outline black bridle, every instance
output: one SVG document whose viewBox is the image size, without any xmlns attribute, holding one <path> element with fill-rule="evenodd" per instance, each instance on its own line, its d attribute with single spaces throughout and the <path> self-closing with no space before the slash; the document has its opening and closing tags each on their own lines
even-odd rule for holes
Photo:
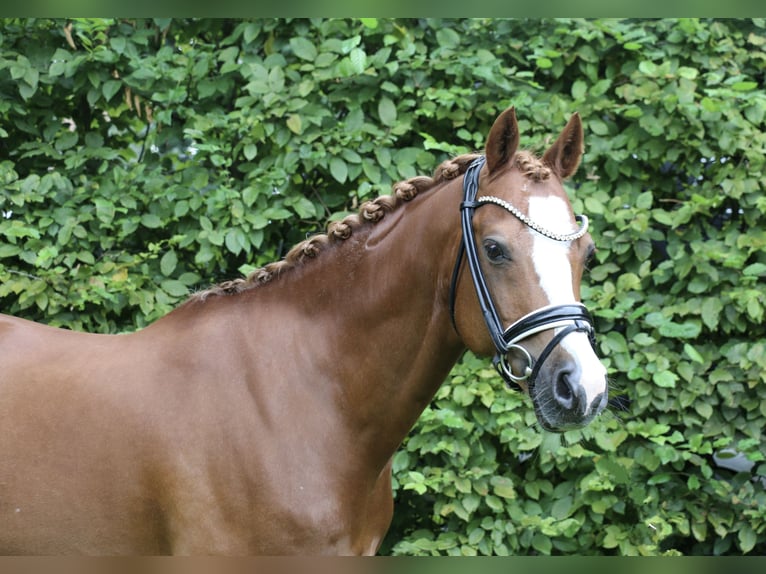
<svg viewBox="0 0 766 574">
<path fill-rule="evenodd" d="M 475 210 L 483 205 L 492 204 L 502 207 L 536 231 L 552 239 L 560 241 L 571 241 L 583 236 L 587 232 L 588 220 L 584 215 L 575 217 L 580 224 L 580 229 L 575 233 L 564 235 L 553 233 L 536 224 L 508 202 L 491 196 L 477 197 L 479 173 L 486 160 L 482 156 L 473 161 L 465 173 L 463 186 L 464 198 L 461 207 L 462 241 L 453 272 L 450 289 L 450 308 L 453 325 L 457 331 L 455 312 L 456 291 L 463 258 L 466 258 L 483 316 L 491 338 L 497 351 L 493 363 L 500 374 L 508 384 L 517 387 L 521 381 L 528 381 L 528 389 L 532 389 L 542 365 L 553 350 L 566 336 L 574 332 L 583 332 L 588 334 L 591 345 L 595 348 L 595 338 L 592 319 L 585 306 L 580 303 L 546 306 L 523 317 L 506 329 L 503 327 L 479 263 L 479 257 L 472 222 Z M 519 342 L 537 333 L 552 329 L 560 329 L 535 360 Z M 528 362 L 523 374 L 515 376 L 507 355 L 513 350 L 520 353 Z"/>
</svg>

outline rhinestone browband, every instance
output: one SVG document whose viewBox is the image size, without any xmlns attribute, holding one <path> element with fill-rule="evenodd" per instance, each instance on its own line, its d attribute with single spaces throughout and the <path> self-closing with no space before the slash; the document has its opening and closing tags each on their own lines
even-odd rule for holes
<svg viewBox="0 0 766 574">
<path fill-rule="evenodd" d="M 529 227 L 548 238 L 564 242 L 573 241 L 582 237 L 588 231 L 588 218 L 584 215 L 579 215 L 575 216 L 576 220 L 580 223 L 580 228 L 577 232 L 570 234 L 560 234 L 549 231 L 532 220 L 510 203 L 494 196 L 482 196 L 476 199 L 477 204 L 491 203 L 500 206 L 508 211 Z"/>
</svg>

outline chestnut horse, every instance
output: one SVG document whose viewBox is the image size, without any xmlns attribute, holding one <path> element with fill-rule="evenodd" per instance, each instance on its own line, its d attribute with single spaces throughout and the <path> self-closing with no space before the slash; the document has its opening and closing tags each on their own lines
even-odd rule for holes
<svg viewBox="0 0 766 574">
<path fill-rule="evenodd" d="M 294 246 L 284 260 L 192 296 L 187 302 L 140 332 L 120 335 L 85 334 L 0 315 L 0 552 L 32 554 L 374 554 L 392 518 L 391 458 L 466 347 L 479 355 L 494 355 L 502 377 L 528 391 L 542 427 L 555 431 L 587 425 L 607 402 L 606 370 L 594 353 L 590 317 L 579 301 L 582 270 L 593 247 L 585 216 L 574 216 L 561 181 L 573 174 L 582 156 L 583 131 L 576 113 L 542 158 L 518 149 L 519 133 L 513 108 L 499 115 L 488 136 L 484 156 L 466 155 L 444 162 L 431 177 L 417 177 L 394 186 L 394 193 L 363 204 L 360 213 L 329 225 L 328 231 Z"/>
</svg>

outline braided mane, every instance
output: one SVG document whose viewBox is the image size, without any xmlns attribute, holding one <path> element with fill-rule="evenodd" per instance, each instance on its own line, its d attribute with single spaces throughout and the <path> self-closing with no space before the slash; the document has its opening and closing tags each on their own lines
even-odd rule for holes
<svg viewBox="0 0 766 574">
<path fill-rule="evenodd" d="M 427 191 L 435 186 L 464 174 L 468 167 L 480 154 L 465 154 L 442 162 L 437 168 L 432 177 L 419 176 L 394 184 L 392 194 L 380 196 L 361 205 L 358 213 L 350 215 L 339 221 L 329 222 L 326 233 L 315 235 L 295 245 L 281 261 L 273 262 L 253 271 L 246 277 L 225 281 L 192 295 L 190 301 L 202 301 L 212 295 L 226 295 L 239 293 L 270 282 L 289 269 L 296 267 L 316 257 L 329 245 L 349 238 L 355 230 L 364 225 L 377 223 L 389 212 L 414 199 L 419 192 Z M 535 154 L 525 151 L 518 151 L 513 158 L 514 166 L 532 181 L 544 181 L 550 179 L 551 171 Z"/>
<path fill-rule="evenodd" d="M 239 278 L 223 282 L 192 295 L 190 301 L 203 301 L 209 296 L 234 294 L 249 290 L 270 282 L 289 269 L 296 267 L 316 257 L 329 245 L 349 238 L 355 230 L 364 225 L 377 223 L 389 212 L 414 199 L 418 193 L 430 189 L 439 184 L 462 175 L 478 154 L 465 154 L 443 162 L 438 166 L 432 177 L 419 176 L 394 184 L 392 195 L 384 195 L 363 203 L 357 214 L 350 215 L 339 221 L 329 222 L 326 233 L 315 235 L 295 245 L 281 261 L 273 262 L 253 271 L 246 278 Z"/>
</svg>

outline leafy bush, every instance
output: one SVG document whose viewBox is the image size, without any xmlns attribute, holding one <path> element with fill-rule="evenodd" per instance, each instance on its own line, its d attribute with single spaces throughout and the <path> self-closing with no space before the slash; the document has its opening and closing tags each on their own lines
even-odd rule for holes
<svg viewBox="0 0 766 574">
<path fill-rule="evenodd" d="M 255 20 L 77 20 L 4 20 L 0 35 L 0 300 L 3 311 L 60 326 L 104 332 L 135 330 L 162 315 L 196 289 L 278 258 L 294 243 L 403 178 L 427 172 L 448 155 L 482 148 L 491 120 L 510 103 L 517 107 L 525 145 L 542 147 L 576 109 L 586 124 L 586 156 L 571 185 L 575 210 L 589 214 L 599 250 L 582 295 L 598 321 L 599 347 L 610 372 L 617 406 L 587 429 L 558 436 L 540 432 L 527 399 L 506 390 L 485 361 L 467 355 L 450 376 L 395 458 L 396 515 L 383 552 L 398 554 L 552 554 L 763 553 L 766 549 L 763 430 L 766 420 L 764 329 L 766 254 L 764 175 L 766 22 L 759 20 Z M 736 473 L 713 462 L 729 453 L 744 456 L 752 470 Z"/>
</svg>

